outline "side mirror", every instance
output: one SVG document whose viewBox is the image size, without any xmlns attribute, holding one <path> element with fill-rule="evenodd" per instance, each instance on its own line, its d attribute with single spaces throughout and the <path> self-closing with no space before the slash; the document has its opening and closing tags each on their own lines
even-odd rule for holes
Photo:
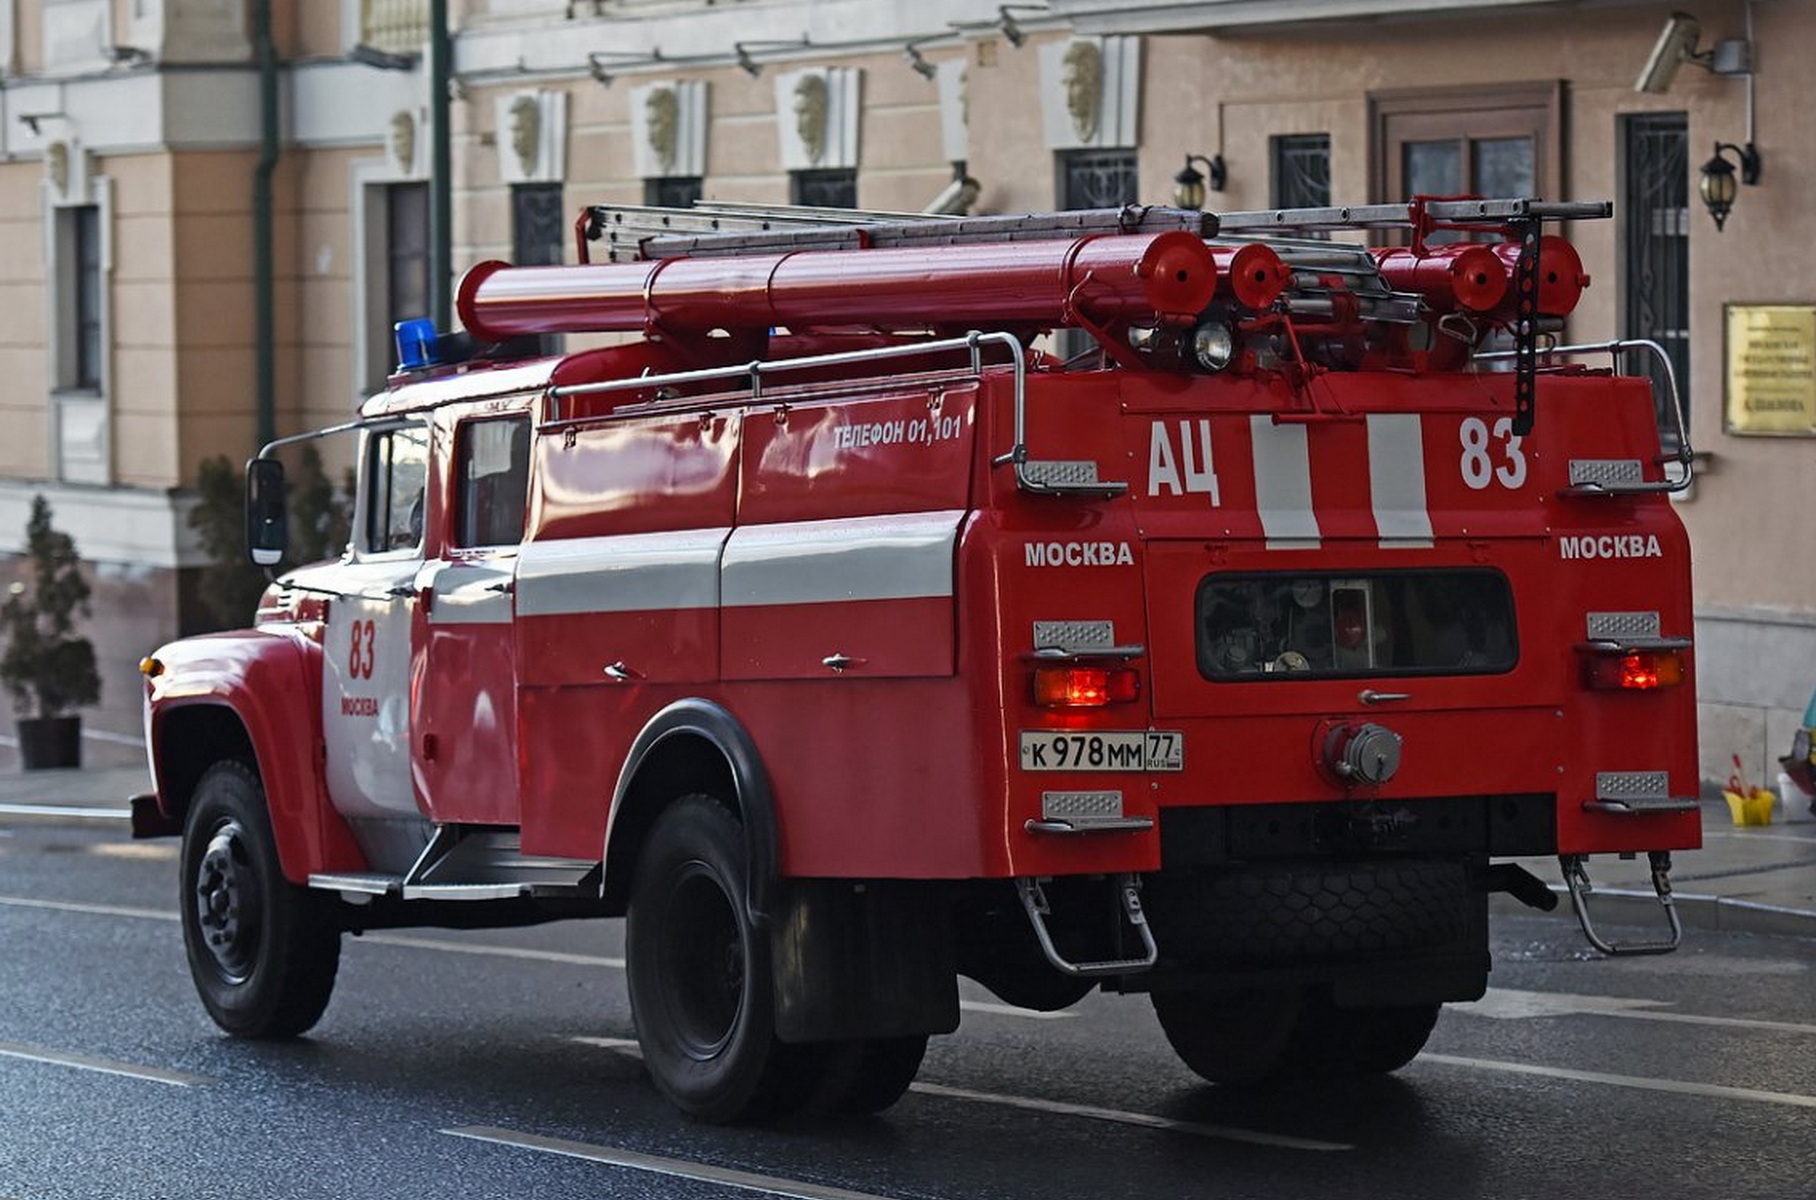
<svg viewBox="0 0 1816 1200">
<path fill-rule="evenodd" d="M 283 464 L 276 459 L 256 458 L 247 463 L 246 474 L 247 547 L 251 562 L 261 566 L 273 566 L 280 563 L 287 545 L 286 481 Z"/>
</svg>

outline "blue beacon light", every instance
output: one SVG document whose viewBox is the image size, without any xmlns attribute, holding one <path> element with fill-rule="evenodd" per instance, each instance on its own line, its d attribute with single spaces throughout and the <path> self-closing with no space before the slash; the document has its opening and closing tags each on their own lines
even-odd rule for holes
<svg viewBox="0 0 1816 1200">
<path fill-rule="evenodd" d="M 394 334 L 399 370 L 406 371 L 419 369 L 436 364 L 437 335 L 433 319 L 428 318 L 416 318 L 397 322 L 394 327 Z"/>
</svg>

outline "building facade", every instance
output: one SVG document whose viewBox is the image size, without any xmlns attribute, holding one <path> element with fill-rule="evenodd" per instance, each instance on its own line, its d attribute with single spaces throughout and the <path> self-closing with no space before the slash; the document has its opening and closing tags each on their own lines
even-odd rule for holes
<svg viewBox="0 0 1816 1200">
<path fill-rule="evenodd" d="M 1694 544 L 1704 775 L 1725 779 L 1736 753 L 1757 777 L 1786 749 L 1816 678 L 1816 573 L 1804 499 L 1816 452 L 1816 418 L 1797 406 L 1811 379 L 1816 233 L 1797 114 L 1816 99 L 1816 6 L 1801 0 L 1527 0 L 1055 0 L 1031 6 L 940 0 L 449 0 L 453 76 L 445 105 L 429 89 L 427 0 L 0 0 L 0 555 L 18 551 L 31 496 L 43 492 L 95 571 L 97 645 L 108 665 L 96 732 L 130 737 L 137 720 L 132 664 L 153 644 L 197 624 L 194 577 L 203 560 L 187 522 L 199 463 L 217 454 L 243 461 L 261 438 L 344 420 L 390 369 L 392 321 L 429 312 L 434 121 L 449 122 L 452 270 L 492 257 L 530 263 L 572 258 L 572 217 L 586 203 L 788 202 L 905 210 L 968 200 L 973 213 L 1171 201 L 1183 167 L 1206 178 L 1212 210 L 1394 200 L 1419 192 L 1613 199 L 1617 216 L 1568 230 L 1595 281 L 1567 331 L 1576 343 L 1646 336 L 1668 350 L 1686 395 L 1696 478 L 1679 503 Z M 1784 323 L 1784 408 L 1773 417 L 1748 410 L 1747 322 Z M 1698 192 L 1718 143 L 1741 180 L 1720 226 Z"/>
</svg>

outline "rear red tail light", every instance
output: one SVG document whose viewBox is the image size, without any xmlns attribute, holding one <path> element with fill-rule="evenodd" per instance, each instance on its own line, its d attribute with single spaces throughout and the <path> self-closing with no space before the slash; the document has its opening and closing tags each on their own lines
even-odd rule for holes
<svg viewBox="0 0 1816 1200">
<path fill-rule="evenodd" d="M 1683 682 L 1685 674 L 1684 656 L 1680 650 L 1631 650 L 1618 654 L 1594 655 L 1585 660 L 1585 682 L 1588 687 L 1599 690 L 1651 690 L 1677 686 Z"/>
<path fill-rule="evenodd" d="M 1125 667 L 1042 666 L 1036 669 L 1033 678 L 1035 703 L 1041 707 L 1061 708 L 1103 707 L 1111 704 L 1134 702 L 1140 696 L 1140 677 L 1137 669 Z"/>
</svg>

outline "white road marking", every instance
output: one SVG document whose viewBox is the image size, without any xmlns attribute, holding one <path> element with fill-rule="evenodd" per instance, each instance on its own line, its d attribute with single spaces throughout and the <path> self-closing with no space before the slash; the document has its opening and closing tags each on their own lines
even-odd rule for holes
<svg viewBox="0 0 1816 1200">
<path fill-rule="evenodd" d="M 492 955 L 500 957 L 624 970 L 626 962 L 623 958 L 491 945 L 468 944 L 388 933 L 362 934 L 362 941 L 378 944 L 479 955 Z M 1043 1020 L 1075 1018 L 1076 1014 L 1065 1012 L 1038 1012 L 990 1002 L 960 1000 L 961 1010 L 986 1014 Z"/>
<path fill-rule="evenodd" d="M 175 922 L 180 920 L 180 913 L 171 911 L 67 901 L 58 901 L 12 896 L 0 896 L 0 905 L 27 908 Z"/>
<path fill-rule="evenodd" d="M 1643 1090 L 1816 1109 L 1816 1096 L 1766 1091 L 1757 1089 L 1543 1066 L 1539 1065 L 1424 1053 L 1414 1063 L 1428 1063 L 1515 1074 L 1562 1079 Z"/>
<path fill-rule="evenodd" d="M 1735 1028 L 1816 1036 L 1816 1025 L 1755 1019 L 1691 1014 L 1663 1011 L 1672 1002 L 1643 999 L 1496 989 L 1490 989 L 1481 1001 L 1450 1006 L 1452 1010 L 1463 1015 L 1502 1019 L 1590 1015 L 1715 1027 Z"/>
<path fill-rule="evenodd" d="M 1481 1002 L 1451 1005 L 1453 1011 L 1469 1016 L 1499 1019 L 1592 1015 L 1698 1025 L 1816 1035 L 1816 1025 L 1657 1011 L 1670 1002 L 1628 998 L 1491 989 Z M 359 939 L 371 943 L 466 954 L 621 969 L 626 965 L 622 958 L 493 945 L 476 945 L 390 933 L 369 933 Z M 0 895 L 0 905 L 173 922 L 180 920 L 180 914 L 172 911 Z M 1069 1011 L 1041 1012 L 981 1001 L 960 1000 L 961 1010 L 1036 1020 L 1071 1019 L 1078 1015 Z"/>
<path fill-rule="evenodd" d="M 1071 1116 L 1139 1127 L 1301 1150 L 1337 1151 L 1354 1149 L 1352 1145 L 1183 1121 L 1147 1114 L 1035 1098 L 983 1092 L 918 1082 L 910 1085 L 910 1090 L 938 1098 L 955 1099 L 1051 1114 Z M 573 1036 L 574 1042 L 620 1052 L 641 1059 L 640 1043 L 633 1039 L 596 1036 Z"/>
<path fill-rule="evenodd" d="M 1027 1097 L 981 1092 L 928 1083 L 914 1083 L 909 1090 L 938 1098 L 963 1100 L 1043 1113 L 1078 1117 L 1106 1122 L 1289 1149 L 1326 1152 L 1353 1150 L 1354 1145 L 1172 1119 L 1154 1115 Z"/>
<path fill-rule="evenodd" d="M 663 1157 L 619 1148 L 545 1137 L 493 1127 L 474 1126 L 445 1129 L 440 1132 L 449 1136 L 563 1156 L 672 1177 L 689 1179 L 766 1194 L 813 1200 L 889 1200 L 872 1194 L 684 1160 Z"/>
<path fill-rule="evenodd" d="M 35 816 L 90 819 L 131 820 L 130 810 L 116 807 L 93 807 L 3 803 L 0 807 L 0 815 L 13 816 Z"/>
<path fill-rule="evenodd" d="M 1575 1015 L 1634 1015 L 1634 1010 L 1660 1006 L 1668 1002 L 1605 996 L 1490 988 L 1482 999 L 1471 1003 L 1450 1005 L 1451 1010 L 1465 1015 L 1501 1019 L 1515 1019 Z"/>
<path fill-rule="evenodd" d="M 354 944 L 361 942 L 416 949 L 424 949 L 454 953 L 617 969 L 625 968 L 625 960 L 621 958 L 506 946 L 459 943 L 435 938 L 425 938 L 389 933 L 369 933 L 361 936 Z"/>
<path fill-rule="evenodd" d="M 1039 1020 L 1054 1020 L 1075 1019 L 1078 1014 L 1068 1011 L 1040 1011 L 1022 1008 L 1010 1005 L 984 1001 L 974 1001 L 961 999 L 958 1004 L 961 1010 L 976 1013 Z"/>
<path fill-rule="evenodd" d="M 0 1056 L 68 1067 L 76 1069 L 125 1077 L 184 1088 L 205 1085 L 213 1081 L 204 1077 L 73 1053 L 56 1051 L 9 1042 L 0 1042 Z"/>
</svg>

